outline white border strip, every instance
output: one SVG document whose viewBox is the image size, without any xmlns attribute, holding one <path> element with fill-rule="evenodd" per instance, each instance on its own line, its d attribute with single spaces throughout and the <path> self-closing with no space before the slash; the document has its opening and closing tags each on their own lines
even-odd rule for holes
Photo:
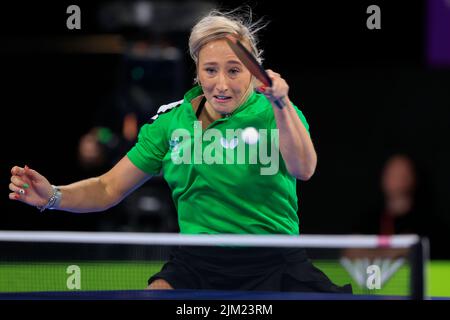
<svg viewBox="0 0 450 320">
<path fill-rule="evenodd" d="M 292 247 L 315 248 L 378 248 L 382 247 L 391 248 L 407 248 L 421 241 L 418 235 L 398 235 L 389 237 L 372 235 L 302 235 L 298 236 L 282 235 L 239 235 L 231 234 L 209 235 L 189 235 L 169 233 L 139 233 L 117 232 L 64 232 L 42 231 L 0 231 L 0 241 L 19 242 L 77 243 L 108 244 L 151 245 L 190 245 L 188 246 L 215 245 L 248 246 L 263 247 Z"/>
</svg>

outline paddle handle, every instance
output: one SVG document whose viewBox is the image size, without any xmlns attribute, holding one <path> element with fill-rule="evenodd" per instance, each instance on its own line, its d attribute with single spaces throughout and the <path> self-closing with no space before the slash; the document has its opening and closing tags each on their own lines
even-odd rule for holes
<svg viewBox="0 0 450 320">
<path fill-rule="evenodd" d="M 283 97 L 279 99 L 274 101 L 275 105 L 280 109 L 283 109 L 286 105 L 284 97 Z"/>
</svg>

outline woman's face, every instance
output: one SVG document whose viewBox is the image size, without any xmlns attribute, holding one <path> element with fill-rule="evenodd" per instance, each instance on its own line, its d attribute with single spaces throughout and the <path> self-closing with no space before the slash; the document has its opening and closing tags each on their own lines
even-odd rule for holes
<svg viewBox="0 0 450 320">
<path fill-rule="evenodd" d="M 222 39 L 209 42 L 200 49 L 199 53 L 197 71 L 199 80 L 206 98 L 213 110 L 222 115 L 231 113 L 245 101 L 248 90 L 251 83 L 252 77 L 250 73 L 230 48 L 225 40 Z"/>
<path fill-rule="evenodd" d="M 389 160 L 385 166 L 384 171 L 382 177 L 382 186 L 385 193 L 391 195 L 395 195 L 408 193 L 414 190 L 416 182 L 415 174 L 412 162 L 407 158 L 403 156 L 394 156 Z"/>
</svg>

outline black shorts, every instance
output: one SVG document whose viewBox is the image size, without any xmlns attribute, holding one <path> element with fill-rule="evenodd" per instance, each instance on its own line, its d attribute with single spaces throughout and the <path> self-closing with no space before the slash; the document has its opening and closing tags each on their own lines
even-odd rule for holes
<svg viewBox="0 0 450 320">
<path fill-rule="evenodd" d="M 177 247 L 172 251 L 169 261 L 163 266 L 161 271 L 150 278 L 148 282 L 149 284 L 155 280 L 162 279 L 166 281 L 175 289 L 235 290 L 252 291 L 318 292 L 337 293 L 353 293 L 350 284 L 342 287 L 336 285 L 321 271 L 314 266 L 308 258 L 304 249 L 290 248 L 241 248 L 219 247 Z"/>
</svg>

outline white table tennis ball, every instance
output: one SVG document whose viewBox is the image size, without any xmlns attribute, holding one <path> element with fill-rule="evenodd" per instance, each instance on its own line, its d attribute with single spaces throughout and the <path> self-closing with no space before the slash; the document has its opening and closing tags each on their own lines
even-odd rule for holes
<svg viewBox="0 0 450 320">
<path fill-rule="evenodd" d="M 242 132 L 242 138 L 245 143 L 250 144 L 256 144 L 259 139 L 259 134 L 257 130 L 253 127 L 246 127 Z"/>
</svg>

